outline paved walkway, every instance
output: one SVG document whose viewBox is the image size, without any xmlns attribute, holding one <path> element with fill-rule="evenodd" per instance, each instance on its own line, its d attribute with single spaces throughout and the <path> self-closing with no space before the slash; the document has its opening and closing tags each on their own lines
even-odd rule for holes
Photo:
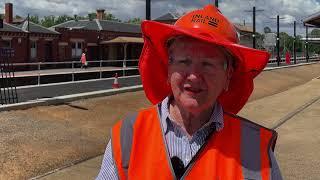
<svg viewBox="0 0 320 180">
<path fill-rule="evenodd" d="M 71 102 L 59 105 L 40 106 L 24 110 L 20 110 L 5 112 L 0 112 L 0 179 L 24 179 L 38 176 L 60 167 L 65 167 L 72 162 L 76 162 L 84 159 L 89 159 L 103 153 L 110 134 L 110 128 L 117 121 L 122 118 L 129 112 L 136 111 L 141 108 L 149 106 L 150 103 L 145 98 L 143 91 L 138 91 L 97 98 L 88 99 Z M 284 117 L 295 108 L 300 107 L 300 103 L 308 102 L 309 98 L 308 94 L 317 94 L 319 86 L 313 88 L 313 91 L 302 88 L 298 93 L 291 92 L 280 101 L 278 95 L 285 91 L 306 83 L 312 79 L 320 75 L 320 62 L 318 64 L 273 70 L 269 71 L 265 71 L 255 79 L 255 89 L 249 100 L 250 101 L 242 113 L 247 109 L 253 109 L 242 115 L 266 124 L 270 127 L 279 119 Z M 92 179 L 96 175 L 101 161 L 97 160 L 94 168 L 86 170 L 90 165 L 83 164 L 82 169 L 78 172 L 71 173 L 69 170 L 82 165 L 81 163 L 45 177 L 49 178 L 60 174 L 60 172 L 68 171 L 67 175 L 76 175 L 80 172 L 87 172 L 83 174 L 78 175 L 84 179 Z M 267 97 L 277 97 L 267 104 Z M 260 115 L 261 111 L 268 112 L 266 115 Z M 75 177 L 67 177 L 67 179 L 78 179 Z M 271 117 L 276 112 L 277 116 Z M 288 105 L 283 107 L 282 103 Z M 281 139 L 280 137 L 278 144 L 280 144 Z M 288 106 L 292 104 L 298 106 Z M 298 97 L 302 96 L 301 101 Z"/>
<path fill-rule="evenodd" d="M 268 127 L 272 127 L 278 123 L 280 119 L 293 112 L 296 112 L 300 107 L 301 112 L 290 118 L 277 129 L 279 136 L 276 148 L 276 154 L 284 179 L 316 179 L 320 177 L 320 172 L 319 168 L 320 160 L 320 133 L 319 129 L 320 125 L 320 79 L 315 79 L 305 84 L 284 92 L 248 103 L 244 109 L 240 113 L 240 115 L 257 122 L 263 124 Z M 61 170 L 41 178 L 40 179 L 50 180 L 85 179 L 94 179 L 98 172 L 101 164 L 102 156 L 97 157 L 89 160 Z M 314 103 L 302 110 L 301 106 L 314 100 Z"/>
</svg>

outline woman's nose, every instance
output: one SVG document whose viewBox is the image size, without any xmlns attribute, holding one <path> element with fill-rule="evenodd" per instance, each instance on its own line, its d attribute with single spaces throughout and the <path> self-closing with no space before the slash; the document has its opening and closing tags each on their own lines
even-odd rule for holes
<svg viewBox="0 0 320 180">
<path fill-rule="evenodd" d="M 200 66 L 196 64 L 192 64 L 188 69 L 187 74 L 186 74 L 188 79 L 191 80 L 197 80 L 202 78 L 201 66 L 200 68 Z"/>
</svg>

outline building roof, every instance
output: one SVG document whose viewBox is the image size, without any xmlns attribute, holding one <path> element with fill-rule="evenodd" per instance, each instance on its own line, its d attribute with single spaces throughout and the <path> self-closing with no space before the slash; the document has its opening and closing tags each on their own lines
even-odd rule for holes
<svg viewBox="0 0 320 180">
<path fill-rule="evenodd" d="M 253 32 L 253 27 L 250 26 L 246 26 L 242 24 L 234 23 L 234 25 L 236 28 L 238 30 L 242 32 L 254 33 Z"/>
<path fill-rule="evenodd" d="M 98 25 L 95 21 L 85 20 L 72 20 L 65 22 L 51 27 L 50 29 L 60 28 L 77 29 L 94 30 L 98 31 L 99 29 Z"/>
<path fill-rule="evenodd" d="M 57 35 L 61 33 L 55 31 L 42 26 L 29 21 L 29 31 L 35 33 L 40 33 L 51 34 L 55 34 Z M 28 21 L 24 21 L 23 23 L 16 25 L 16 27 L 21 28 L 23 31 L 28 32 Z"/>
<path fill-rule="evenodd" d="M 3 28 L 0 28 L 0 32 L 26 32 L 22 30 L 22 29 L 15 26 L 7 23 L 5 22 L 3 22 Z"/>
<path fill-rule="evenodd" d="M 92 30 L 101 31 L 107 31 L 122 32 L 137 33 L 141 33 L 141 30 L 140 25 L 131 24 L 118 22 L 106 20 L 100 20 L 97 19 L 93 20 L 76 20 L 78 21 L 73 20 L 69 21 L 56 25 L 50 28 L 59 28 L 78 29 Z"/>
<path fill-rule="evenodd" d="M 320 12 L 316 12 L 318 13 L 315 13 L 303 19 L 303 23 L 308 26 L 316 26 L 320 27 Z"/>
<path fill-rule="evenodd" d="M 23 23 L 25 20 L 26 19 L 20 18 L 13 18 L 13 24 L 19 23 Z"/>
<path fill-rule="evenodd" d="M 177 15 L 170 13 L 166 13 L 168 14 L 165 14 L 153 20 L 158 21 L 173 21 L 178 19 L 179 17 Z"/>
<path fill-rule="evenodd" d="M 119 36 L 121 37 L 117 37 L 111 40 L 105 41 L 103 41 L 99 44 L 105 44 L 120 43 L 142 43 L 144 42 L 143 38 L 135 37 L 131 37 Z"/>
<path fill-rule="evenodd" d="M 126 23 L 122 23 L 113 21 L 99 20 L 101 27 L 104 30 L 118 32 L 124 32 L 137 33 L 141 33 L 141 30 L 140 25 Z"/>
</svg>

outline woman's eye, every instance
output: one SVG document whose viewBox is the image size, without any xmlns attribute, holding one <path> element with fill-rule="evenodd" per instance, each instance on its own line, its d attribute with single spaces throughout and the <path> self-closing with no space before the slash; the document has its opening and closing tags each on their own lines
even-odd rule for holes
<svg viewBox="0 0 320 180">
<path fill-rule="evenodd" d="M 178 60 L 179 65 L 180 64 L 189 65 L 190 63 L 190 61 L 186 59 L 180 59 L 182 60 Z"/>
<path fill-rule="evenodd" d="M 213 66 L 213 64 L 209 62 L 202 62 L 202 65 L 205 66 Z"/>
</svg>

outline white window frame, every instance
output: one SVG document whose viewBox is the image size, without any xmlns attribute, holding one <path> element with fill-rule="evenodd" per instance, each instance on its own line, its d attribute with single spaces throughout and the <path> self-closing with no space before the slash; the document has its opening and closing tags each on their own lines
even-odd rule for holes
<svg viewBox="0 0 320 180">
<path fill-rule="evenodd" d="M 30 55 L 31 59 L 33 59 L 37 57 L 37 41 L 31 40 L 30 43 Z"/>
<path fill-rule="evenodd" d="M 81 57 L 82 52 L 83 42 L 81 41 L 72 41 L 71 44 L 72 53 L 70 54 L 72 54 L 72 58 L 76 58 Z M 74 48 L 73 46 L 74 44 Z"/>
</svg>

